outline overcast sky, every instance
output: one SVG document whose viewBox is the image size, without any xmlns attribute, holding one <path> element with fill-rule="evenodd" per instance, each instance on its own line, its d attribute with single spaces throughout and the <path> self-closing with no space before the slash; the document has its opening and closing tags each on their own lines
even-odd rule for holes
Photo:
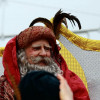
<svg viewBox="0 0 100 100">
<path fill-rule="evenodd" d="M 70 14 L 77 16 L 80 21 L 82 26 L 82 30 L 87 29 L 93 29 L 100 28 L 100 0 L 0 0 L 0 35 L 13 35 L 18 34 L 23 30 L 29 26 L 30 22 L 34 19 L 38 17 L 44 17 L 49 19 L 53 17 L 56 12 L 60 9 L 67 13 L 72 13 Z M 95 31 L 97 32 L 90 32 L 88 36 L 87 33 L 82 34 L 83 37 L 89 38 L 91 39 L 100 40 L 100 31 Z M 7 42 L 10 38 L 6 39 L 2 38 L 0 38 L 0 46 L 5 46 Z M 76 30 L 78 30 L 78 28 L 77 26 L 73 28 L 69 22 L 68 24 L 69 28 L 71 31 Z"/>
</svg>

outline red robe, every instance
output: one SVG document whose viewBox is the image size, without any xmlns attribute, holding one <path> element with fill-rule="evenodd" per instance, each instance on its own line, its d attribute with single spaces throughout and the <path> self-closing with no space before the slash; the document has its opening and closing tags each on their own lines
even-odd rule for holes
<svg viewBox="0 0 100 100">
<path fill-rule="evenodd" d="M 15 37 L 9 41 L 6 46 L 3 54 L 3 61 L 4 71 L 4 75 L 6 78 L 8 82 L 12 88 L 13 90 L 13 86 L 14 87 L 10 77 L 11 76 L 13 76 L 14 80 L 16 83 L 18 85 L 20 81 L 20 74 L 18 65 L 17 60 L 17 56 L 16 52 L 17 48 L 16 43 L 16 37 Z M 73 92 L 74 98 L 74 100 L 90 100 L 87 90 L 84 85 L 80 78 L 74 73 L 68 69 L 67 65 L 65 61 L 62 56 L 60 56 L 61 60 L 61 69 L 63 70 L 64 74 L 65 75 L 63 75 L 68 82 L 69 85 Z M 10 75 L 9 74 L 10 71 Z"/>
</svg>

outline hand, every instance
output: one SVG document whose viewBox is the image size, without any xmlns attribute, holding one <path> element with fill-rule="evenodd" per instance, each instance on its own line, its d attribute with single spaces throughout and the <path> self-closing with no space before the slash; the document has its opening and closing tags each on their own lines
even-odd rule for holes
<svg viewBox="0 0 100 100">
<path fill-rule="evenodd" d="M 59 85 L 60 90 L 59 94 L 60 98 L 60 100 L 73 100 L 73 95 L 72 91 L 67 82 L 63 77 L 62 75 L 58 74 L 57 77 L 58 78 L 60 82 L 60 87 Z"/>
</svg>

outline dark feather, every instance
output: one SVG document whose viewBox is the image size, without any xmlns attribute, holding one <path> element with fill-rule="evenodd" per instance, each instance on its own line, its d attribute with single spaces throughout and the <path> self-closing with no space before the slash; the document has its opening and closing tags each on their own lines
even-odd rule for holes
<svg viewBox="0 0 100 100">
<path fill-rule="evenodd" d="M 64 23 L 67 28 L 68 28 L 67 22 L 66 18 L 63 18 L 62 23 Z"/>
<path fill-rule="evenodd" d="M 69 19 L 72 25 L 74 24 L 75 26 L 75 20 L 77 22 L 79 29 L 81 29 L 81 25 L 80 22 L 77 17 L 74 16 L 69 13 L 62 13 L 61 9 L 55 14 L 53 22 L 53 26 L 54 32 L 56 36 L 58 35 L 57 30 L 60 26 L 63 19 L 63 18 L 67 17 L 65 18 Z"/>
<path fill-rule="evenodd" d="M 61 8 L 55 15 L 53 21 L 53 29 L 56 36 L 56 29 L 61 21 L 59 18 L 61 13 L 62 13 Z"/>
<path fill-rule="evenodd" d="M 36 23 L 40 22 L 45 24 L 48 28 L 52 29 L 52 24 L 49 20 L 45 18 L 40 17 L 35 19 L 34 19 L 29 26 L 30 27 L 34 25 Z"/>
</svg>

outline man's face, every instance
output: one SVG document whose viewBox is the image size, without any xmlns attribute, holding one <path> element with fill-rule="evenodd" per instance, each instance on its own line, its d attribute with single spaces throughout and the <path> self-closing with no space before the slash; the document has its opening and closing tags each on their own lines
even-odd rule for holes
<svg viewBox="0 0 100 100">
<path fill-rule="evenodd" d="M 37 56 L 44 57 L 51 57 L 51 52 L 50 51 L 51 47 L 48 42 L 47 40 L 37 40 L 39 41 L 32 42 L 32 44 L 25 48 L 25 52 L 27 57 L 27 59 L 30 64 L 34 64 L 32 61 L 31 57 L 34 58 L 39 57 Z M 47 65 L 46 64 L 44 61 L 40 61 L 39 63 L 38 61 L 38 65 L 43 66 Z"/>
</svg>

